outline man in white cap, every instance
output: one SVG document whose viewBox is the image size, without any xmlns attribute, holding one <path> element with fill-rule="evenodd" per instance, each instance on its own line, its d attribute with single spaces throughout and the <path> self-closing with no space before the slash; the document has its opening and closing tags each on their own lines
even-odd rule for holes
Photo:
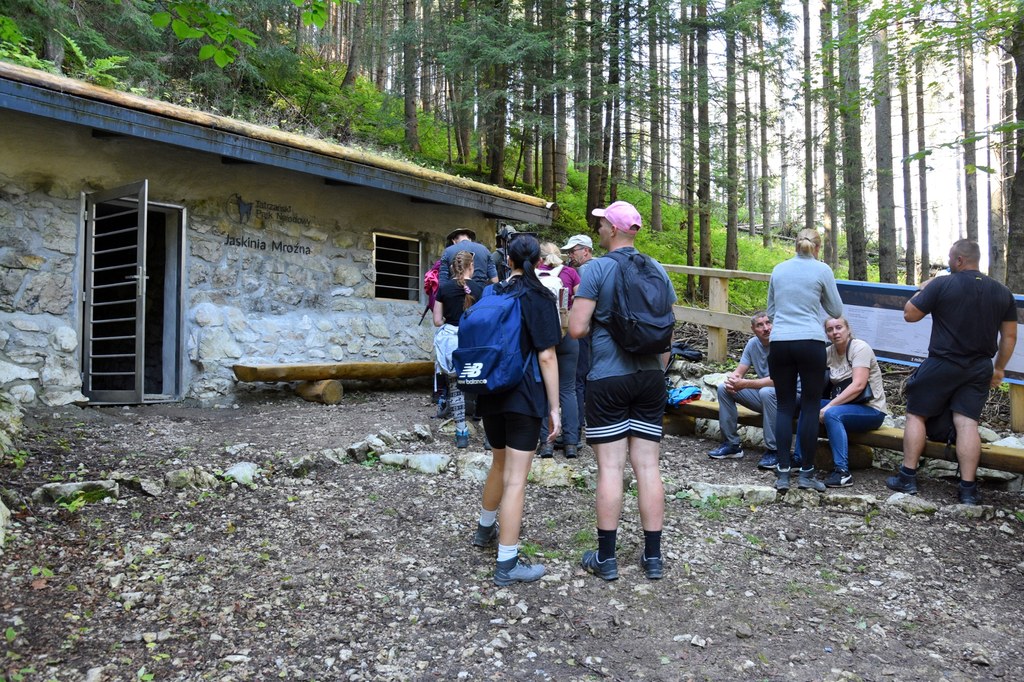
<svg viewBox="0 0 1024 682">
<path fill-rule="evenodd" d="M 605 580 L 615 580 L 618 576 L 615 546 L 623 499 L 622 473 L 628 456 L 637 482 L 639 512 L 644 533 L 644 547 L 640 562 L 647 579 L 660 579 L 663 575 L 661 540 L 664 512 L 664 491 L 659 469 L 660 444 L 666 399 L 663 354 L 643 354 L 627 352 L 619 345 L 605 326 L 611 316 L 620 265 L 613 256 L 593 259 L 584 273 L 570 314 L 569 333 L 576 339 L 592 333 L 592 365 L 589 373 L 586 409 L 587 441 L 594 451 L 598 464 L 596 499 L 598 549 L 585 552 L 581 563 L 584 569 Z M 601 246 L 609 252 L 621 251 L 621 257 L 636 257 L 635 237 L 642 224 L 641 216 L 632 204 L 618 200 L 606 208 L 592 211 L 600 220 L 598 231 Z M 666 289 L 664 298 L 674 302 L 676 296 L 664 268 L 654 262 Z"/>
<path fill-rule="evenodd" d="M 580 234 L 571 236 L 566 244 L 561 247 L 562 251 L 567 253 L 570 257 L 570 265 L 576 268 L 580 275 L 582 276 L 585 267 L 593 257 L 593 241 L 588 235 Z"/>
<path fill-rule="evenodd" d="M 589 335 L 579 339 L 579 351 L 575 381 L 577 405 L 579 418 L 578 422 L 581 428 L 576 442 L 583 443 L 583 429 L 585 425 L 585 408 L 586 380 L 591 364 L 591 347 Z M 590 236 L 583 234 L 578 234 L 570 237 L 566 244 L 561 247 L 561 251 L 565 252 L 570 257 L 569 264 L 576 269 L 582 278 L 584 271 L 593 257 L 593 242 Z"/>
</svg>

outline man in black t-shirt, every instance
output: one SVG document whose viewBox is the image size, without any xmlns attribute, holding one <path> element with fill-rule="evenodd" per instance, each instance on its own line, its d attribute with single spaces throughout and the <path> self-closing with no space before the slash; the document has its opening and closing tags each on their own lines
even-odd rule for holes
<svg viewBox="0 0 1024 682">
<path fill-rule="evenodd" d="M 975 477 L 980 455 L 979 420 L 990 389 L 1000 384 L 1016 343 L 1017 329 L 1016 303 L 1009 289 L 979 272 L 980 249 L 976 242 L 964 239 L 954 243 L 949 252 L 949 275 L 922 282 L 921 290 L 905 304 L 904 319 L 915 323 L 931 313 L 932 325 L 928 357 L 906 383 L 907 412 L 903 443 L 904 459 L 896 475 L 887 479 L 887 486 L 895 491 L 917 494 L 916 469 L 926 443 L 926 420 L 951 408 L 956 435 L 956 449 L 961 475 L 959 498 L 963 504 L 980 504 Z"/>
</svg>

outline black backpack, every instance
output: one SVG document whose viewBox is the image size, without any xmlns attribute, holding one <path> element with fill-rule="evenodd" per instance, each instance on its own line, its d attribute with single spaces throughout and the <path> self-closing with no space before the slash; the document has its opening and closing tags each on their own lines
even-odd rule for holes
<svg viewBox="0 0 1024 682">
<path fill-rule="evenodd" d="M 670 350 L 675 323 L 672 307 L 671 284 L 667 282 L 655 261 L 648 256 L 638 253 L 626 253 L 616 250 L 604 255 L 617 263 L 617 274 L 609 319 L 602 323 L 618 346 L 627 352 L 637 354 L 659 354 Z"/>
</svg>

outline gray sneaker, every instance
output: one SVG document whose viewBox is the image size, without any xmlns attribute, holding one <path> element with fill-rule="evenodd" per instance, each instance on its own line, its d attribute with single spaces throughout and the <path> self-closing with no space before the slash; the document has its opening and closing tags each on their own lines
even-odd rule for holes
<svg viewBox="0 0 1024 682">
<path fill-rule="evenodd" d="M 801 468 L 799 471 L 798 488 L 803 489 L 810 489 L 819 492 L 824 492 L 826 488 L 825 484 L 813 477 L 815 469 L 813 468 L 805 469 Z"/>
<path fill-rule="evenodd" d="M 598 556 L 598 550 L 589 550 L 584 553 L 581 562 L 581 567 L 599 577 L 607 581 L 618 579 L 617 560 L 614 556 L 604 561 L 599 561 Z"/>
<path fill-rule="evenodd" d="M 503 561 L 497 561 L 493 581 L 496 586 L 507 586 L 517 582 L 532 582 L 540 579 L 545 573 L 544 565 L 532 565 L 528 558 L 521 554 L 516 557 Z"/>
<path fill-rule="evenodd" d="M 472 544 L 477 547 L 486 547 L 491 545 L 497 540 L 499 526 L 497 522 L 490 526 L 483 526 L 478 523 L 477 528 L 473 536 Z"/>
</svg>

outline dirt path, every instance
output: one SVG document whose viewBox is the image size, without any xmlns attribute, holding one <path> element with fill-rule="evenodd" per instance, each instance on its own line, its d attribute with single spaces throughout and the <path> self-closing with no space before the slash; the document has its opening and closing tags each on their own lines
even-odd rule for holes
<svg viewBox="0 0 1024 682">
<path fill-rule="evenodd" d="M 469 545 L 481 487 L 451 470 L 432 476 L 380 464 L 332 463 L 323 459 L 305 476 L 290 470 L 289 459 L 350 444 L 382 429 L 397 433 L 422 422 L 436 429 L 426 391 L 350 392 L 341 406 L 324 407 L 279 394 L 231 410 L 167 406 L 47 410 L 32 414 L 22 447 L 31 454 L 24 468 L 0 467 L 0 486 L 26 499 L 38 485 L 56 479 L 101 479 L 114 471 L 159 481 L 167 471 L 195 466 L 214 473 L 248 459 L 266 471 L 256 488 L 168 491 L 154 498 L 121 486 L 121 500 L 71 511 L 35 503 L 16 511 L 0 563 L 0 641 L 9 680 L 359 680 L 545 679 L 562 680 L 925 680 L 1024 679 L 1021 594 L 1024 590 L 1024 505 L 1019 494 L 986 492 L 992 518 L 970 519 L 952 506 L 919 516 L 881 505 L 859 509 L 815 505 L 816 494 L 797 505 L 779 502 L 754 507 L 715 498 L 701 503 L 686 492 L 689 482 L 771 484 L 771 476 L 755 469 L 756 457 L 711 463 L 701 439 L 666 437 L 662 467 L 670 494 L 665 528 L 666 579 L 649 583 L 636 565 L 641 536 L 634 496 L 627 494 L 619 542 L 620 580 L 607 584 L 577 569 L 581 552 L 595 545 L 593 494 L 585 485 L 563 488 L 528 487 L 523 540 L 549 572 L 540 583 L 500 589 L 492 585 L 493 553 Z M 887 499 L 880 471 L 857 472 L 853 493 Z M 951 484 L 927 479 L 921 496 L 946 506 L 956 498 Z M 405 443 L 405 451 L 457 454 L 446 436 L 431 444 Z M 585 447 L 573 467 L 592 476 L 594 455 Z"/>
</svg>

